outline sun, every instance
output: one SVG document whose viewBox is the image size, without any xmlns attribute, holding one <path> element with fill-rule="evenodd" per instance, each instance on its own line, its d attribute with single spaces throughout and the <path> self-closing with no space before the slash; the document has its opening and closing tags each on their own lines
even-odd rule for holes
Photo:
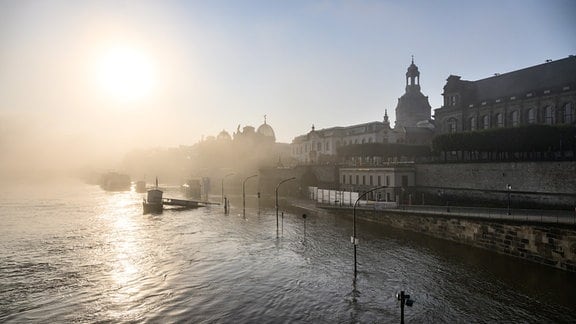
<svg viewBox="0 0 576 324">
<path fill-rule="evenodd" d="M 135 48 L 124 46 L 116 46 L 105 51 L 98 62 L 96 70 L 98 85 L 110 98 L 120 102 L 132 102 L 144 99 L 152 95 L 154 89 L 155 83 L 154 67 L 151 59 L 142 51 Z"/>
</svg>

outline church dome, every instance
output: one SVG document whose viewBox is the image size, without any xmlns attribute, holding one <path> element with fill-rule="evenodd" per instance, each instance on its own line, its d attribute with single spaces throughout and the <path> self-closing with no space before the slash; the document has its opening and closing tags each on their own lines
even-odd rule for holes
<svg viewBox="0 0 576 324">
<path fill-rule="evenodd" d="M 257 130 L 258 133 L 264 136 L 269 137 L 275 139 L 275 134 L 273 128 L 265 122 L 265 123 L 259 126 Z"/>
<path fill-rule="evenodd" d="M 224 130 L 222 130 L 217 136 L 217 140 L 231 140 L 232 138 L 228 132 Z"/>
</svg>

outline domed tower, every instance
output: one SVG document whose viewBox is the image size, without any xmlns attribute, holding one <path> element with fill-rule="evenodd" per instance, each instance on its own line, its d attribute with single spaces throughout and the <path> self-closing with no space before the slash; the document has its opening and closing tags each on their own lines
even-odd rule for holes
<svg viewBox="0 0 576 324">
<path fill-rule="evenodd" d="M 413 56 L 411 64 L 408 68 L 406 75 L 406 91 L 404 95 L 398 99 L 398 103 L 396 109 L 396 119 L 395 128 L 408 127 L 413 127 L 417 126 L 417 123 L 424 120 L 430 120 L 431 116 L 431 107 L 428 101 L 428 97 L 422 94 L 419 82 L 420 73 L 417 66 L 414 63 Z"/>
<path fill-rule="evenodd" d="M 219 141 L 231 141 L 232 139 L 232 138 L 229 133 L 225 130 L 223 130 L 217 135 L 216 139 Z"/>
<path fill-rule="evenodd" d="M 266 115 L 264 115 L 264 123 L 258 127 L 257 132 L 257 133 L 261 135 L 269 141 L 273 143 L 275 142 L 275 134 L 273 128 L 269 125 L 267 123 L 266 119 Z"/>
</svg>

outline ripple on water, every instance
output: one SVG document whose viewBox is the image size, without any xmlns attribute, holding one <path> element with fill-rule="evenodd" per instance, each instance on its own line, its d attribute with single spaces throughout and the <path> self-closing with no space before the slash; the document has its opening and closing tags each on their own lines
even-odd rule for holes
<svg viewBox="0 0 576 324">
<path fill-rule="evenodd" d="M 408 322 L 574 322 L 576 318 L 572 311 L 576 297 L 569 287 L 576 285 L 574 278 L 544 267 L 527 264 L 446 242 L 359 222 L 358 277 L 354 282 L 350 220 L 341 216 L 309 214 L 305 224 L 299 214 L 286 213 L 277 236 L 275 210 L 247 210 L 246 217 L 234 210 L 225 217 L 220 208 L 203 208 L 185 211 L 167 211 L 161 215 L 141 215 L 141 196 L 133 193 L 106 193 L 92 187 L 76 186 L 73 192 L 54 192 L 39 194 L 37 203 L 30 204 L 13 196 L 0 197 L 0 218 L 6 226 L 0 228 L 0 322 L 231 322 L 396 323 L 400 314 L 395 294 L 403 289 L 417 301 L 406 312 Z"/>
</svg>

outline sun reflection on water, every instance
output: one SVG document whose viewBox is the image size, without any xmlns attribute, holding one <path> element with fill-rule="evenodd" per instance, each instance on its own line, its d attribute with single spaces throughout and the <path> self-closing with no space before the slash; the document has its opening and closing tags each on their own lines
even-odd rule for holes
<svg viewBox="0 0 576 324">
<path fill-rule="evenodd" d="M 144 259 L 145 247 L 141 244 L 144 239 L 139 222 L 141 212 L 138 207 L 140 201 L 138 195 L 132 192 L 122 192 L 120 193 L 111 193 L 108 197 L 108 201 L 105 212 L 102 216 L 108 220 L 108 226 L 106 235 L 112 262 L 110 265 L 109 279 L 115 293 L 110 296 L 116 305 L 130 308 L 135 297 L 140 293 L 143 288 L 143 271 L 141 261 Z"/>
</svg>

